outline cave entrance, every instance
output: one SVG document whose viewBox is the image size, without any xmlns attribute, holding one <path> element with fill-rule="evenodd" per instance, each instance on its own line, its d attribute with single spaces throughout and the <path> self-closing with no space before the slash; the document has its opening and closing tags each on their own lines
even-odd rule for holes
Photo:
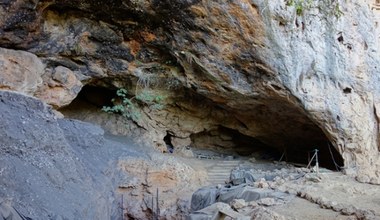
<svg viewBox="0 0 380 220">
<path fill-rule="evenodd" d="M 85 112 L 92 111 L 98 111 L 104 106 L 112 106 L 112 100 L 116 95 L 116 90 L 111 90 L 106 88 L 86 85 L 81 90 L 78 95 L 69 105 L 64 107 L 58 110 L 66 116 L 72 118 L 83 119 Z"/>
<path fill-rule="evenodd" d="M 319 166 L 332 170 L 340 171 L 343 166 L 343 159 L 341 156 L 327 139 L 318 143 L 306 144 L 300 143 L 287 146 L 284 146 L 282 156 L 282 161 L 292 162 L 297 164 L 303 164 L 301 165 L 309 164 L 311 159 L 311 165 L 314 166 L 316 161 L 317 160 L 312 158 L 317 150 Z"/>
<path fill-rule="evenodd" d="M 266 155 L 262 154 L 263 158 L 268 159 L 269 157 L 273 157 L 279 159 L 280 152 L 274 149 L 255 138 L 242 134 L 236 130 L 220 126 L 220 127 L 206 131 L 194 134 L 190 136 L 192 143 L 192 147 L 198 150 L 207 150 L 213 152 L 217 152 L 224 155 L 241 156 L 250 156 L 255 153 L 265 150 Z"/>
<path fill-rule="evenodd" d="M 319 163 L 321 167 L 336 170 L 344 165 L 343 159 L 321 129 L 314 123 L 302 112 L 287 102 L 267 99 L 265 103 L 261 105 L 252 106 L 248 109 L 240 108 L 240 112 L 234 113 L 239 122 L 231 125 L 225 124 L 217 125 L 210 129 L 190 135 L 192 149 L 198 150 L 209 150 L 224 155 L 232 155 L 242 157 L 247 157 L 252 156 L 257 159 L 268 160 L 285 161 L 290 163 L 307 165 L 316 148 L 318 151 Z M 83 121 L 96 121 L 94 119 L 102 107 L 112 105 L 111 101 L 116 95 L 116 90 L 108 89 L 101 87 L 85 85 L 82 89 L 78 96 L 71 104 L 59 110 L 67 117 L 82 120 L 87 118 L 92 114 L 91 118 Z M 167 131 L 163 139 L 169 152 L 175 149 L 171 139 L 175 136 L 176 131 L 171 132 Z"/>
<path fill-rule="evenodd" d="M 174 149 L 174 147 L 171 140 L 172 140 L 172 136 L 173 136 L 168 130 L 167 133 L 165 137 L 163 139 L 164 143 L 165 142 L 167 150 L 169 153 L 173 153 Z"/>
<path fill-rule="evenodd" d="M 284 161 L 300 166 L 306 166 L 311 160 L 316 149 L 318 150 L 318 161 L 320 166 L 332 170 L 340 170 L 340 167 L 343 167 L 343 160 L 341 156 L 332 145 L 327 138 L 319 139 L 319 141 L 301 139 L 294 141 L 291 137 L 286 144 L 279 146 L 264 142 L 257 138 L 245 135 L 236 130 L 223 127 L 219 127 L 208 131 L 205 131 L 191 135 L 192 147 L 197 151 L 209 151 L 220 157 L 230 156 L 241 157 L 254 157 L 259 160 Z M 310 164 L 315 165 L 315 160 Z M 324 133 L 322 133 L 315 134 L 319 136 Z"/>
<path fill-rule="evenodd" d="M 259 160 L 284 161 L 299 166 L 306 166 L 311 160 L 315 150 L 318 150 L 318 161 L 320 166 L 332 170 L 339 170 L 343 165 L 343 159 L 324 134 L 321 129 L 305 117 L 299 115 L 289 118 L 282 118 L 278 115 L 272 114 L 272 116 L 278 116 L 275 118 L 266 117 L 266 121 L 261 121 L 260 126 L 256 129 L 260 131 L 258 135 L 254 133 L 251 135 L 243 134 L 237 130 L 228 128 L 222 126 L 212 129 L 191 135 L 192 147 L 197 151 L 207 150 L 215 153 L 222 157 L 228 155 L 232 155 L 238 157 L 253 157 Z M 278 126 L 270 126 L 274 123 L 271 120 L 278 122 Z M 310 165 L 315 166 L 315 160 Z"/>
</svg>

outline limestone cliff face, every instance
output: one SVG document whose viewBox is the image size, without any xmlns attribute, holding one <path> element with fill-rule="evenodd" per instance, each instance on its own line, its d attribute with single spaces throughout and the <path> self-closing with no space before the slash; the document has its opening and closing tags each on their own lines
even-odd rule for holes
<svg viewBox="0 0 380 220">
<path fill-rule="evenodd" d="M 88 87 L 113 89 L 126 88 L 133 96 L 148 90 L 165 97 L 163 109 L 152 109 L 146 106 L 141 107 L 142 118 L 135 123 L 147 131 L 143 134 L 158 145 L 164 145 L 163 137 L 169 133 L 176 148 L 193 143 L 208 144 L 201 140 L 211 137 L 221 147 L 238 147 L 239 143 L 231 136 L 223 137 L 221 130 L 229 129 L 242 136 L 254 138 L 264 145 L 293 152 L 300 155 L 316 147 L 325 148 L 329 141 L 343 158 L 345 170 L 349 173 L 357 175 L 359 180 L 365 182 L 380 183 L 379 138 L 379 51 L 377 25 L 373 12 L 368 2 L 344 1 L 311 1 L 297 10 L 295 5 L 300 1 L 272 1 L 250 0 L 227 1 L 175 0 L 154 1 L 126 1 L 122 0 L 106 1 L 85 0 L 77 1 L 30 1 L 19 0 L 0 2 L 0 64 L 0 88 L 16 90 L 31 94 L 58 108 L 69 105 L 71 113 L 80 106 L 69 104 Z M 95 120 L 107 127 L 107 116 L 100 116 Z"/>
</svg>

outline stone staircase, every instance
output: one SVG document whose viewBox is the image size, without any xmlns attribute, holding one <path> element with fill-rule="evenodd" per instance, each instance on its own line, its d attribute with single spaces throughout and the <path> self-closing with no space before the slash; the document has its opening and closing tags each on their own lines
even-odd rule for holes
<svg viewBox="0 0 380 220">
<path fill-rule="evenodd" d="M 213 166 L 208 170 L 209 182 L 213 185 L 221 184 L 225 184 L 225 181 L 229 179 L 231 170 L 238 166 L 241 162 L 240 160 L 224 160 L 219 162 Z"/>
</svg>

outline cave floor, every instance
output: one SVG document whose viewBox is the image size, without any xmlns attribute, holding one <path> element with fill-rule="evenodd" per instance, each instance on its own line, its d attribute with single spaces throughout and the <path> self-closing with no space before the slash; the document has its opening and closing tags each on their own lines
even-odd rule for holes
<svg viewBox="0 0 380 220">
<path fill-rule="evenodd" d="M 321 168 L 321 172 L 319 176 L 319 181 L 308 180 L 296 181 L 287 181 L 274 189 L 296 195 L 290 202 L 282 205 L 277 205 L 265 207 L 289 219 L 318 219 L 322 220 L 331 219 L 367 219 L 369 215 L 375 219 L 380 219 L 380 186 L 360 183 L 353 178 L 338 172 L 331 171 Z M 251 166 L 255 169 L 266 172 L 283 169 L 290 164 L 282 163 L 275 163 L 269 160 L 258 160 L 251 162 L 249 157 L 234 157 L 233 159 L 229 158 L 227 161 L 232 164 L 234 161 L 241 166 Z M 216 167 L 225 160 L 219 158 L 217 159 L 182 158 L 183 161 L 195 169 L 206 169 L 208 174 L 208 181 L 209 185 L 213 185 L 212 180 L 213 170 L 217 169 Z"/>
<path fill-rule="evenodd" d="M 294 199 L 284 204 L 264 207 L 288 219 L 343 219 L 380 219 L 380 186 L 360 183 L 353 178 L 339 172 L 335 172 L 324 169 L 320 169 L 322 170 L 317 181 L 304 178 L 297 181 L 286 181 L 280 185 L 272 189 L 295 195 Z M 210 186 L 219 184 L 223 184 L 223 181 L 228 179 L 230 170 L 236 166 L 250 166 L 258 171 L 269 172 L 276 170 L 284 170 L 291 165 L 284 163 L 276 163 L 270 160 L 253 160 L 249 157 L 239 157 L 235 155 L 231 156 L 226 155 L 222 158 L 213 155 L 211 151 L 194 150 L 194 158 L 181 157 L 175 154 L 163 154 L 167 157 L 173 157 L 180 162 L 192 167 L 196 171 L 207 173 L 207 175 L 200 175 L 199 178 L 205 178 L 205 186 Z M 141 148 L 126 138 L 109 135 L 105 138 L 127 143 L 127 145 L 135 150 L 143 151 L 148 154 L 162 154 L 156 152 L 150 148 Z M 214 173 L 220 168 L 224 167 L 220 165 L 226 163 L 229 170 L 223 173 L 223 179 Z M 190 200 L 191 193 L 184 195 L 178 195 L 181 199 Z M 198 155 L 207 155 L 203 158 Z"/>
</svg>

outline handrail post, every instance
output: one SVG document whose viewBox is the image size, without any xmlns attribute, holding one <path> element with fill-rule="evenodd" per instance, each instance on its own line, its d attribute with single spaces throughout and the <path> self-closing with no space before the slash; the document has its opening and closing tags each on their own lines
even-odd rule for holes
<svg viewBox="0 0 380 220">
<path fill-rule="evenodd" d="M 318 177 L 319 175 L 319 168 L 318 153 L 318 149 L 315 149 L 316 163 L 316 171 Z"/>
</svg>

